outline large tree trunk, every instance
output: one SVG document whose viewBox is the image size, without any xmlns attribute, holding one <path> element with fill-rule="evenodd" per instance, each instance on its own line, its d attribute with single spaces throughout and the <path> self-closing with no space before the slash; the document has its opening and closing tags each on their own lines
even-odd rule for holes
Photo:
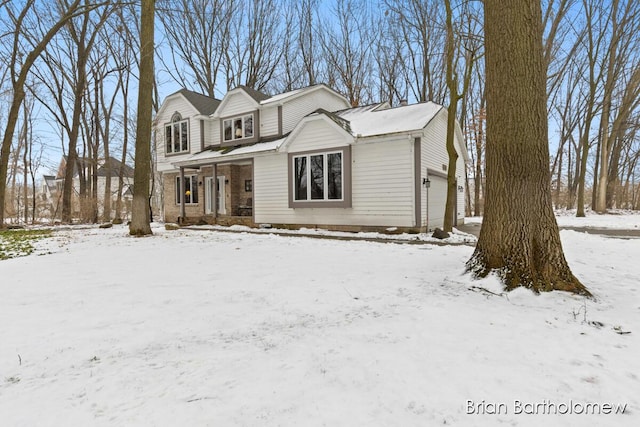
<svg viewBox="0 0 640 427">
<path fill-rule="evenodd" d="M 509 290 L 522 286 L 536 291 L 562 290 L 587 295 L 591 295 L 572 273 L 565 259 L 552 206 L 549 164 L 545 69 L 543 61 L 541 7 L 540 2 L 485 0 L 486 85 L 487 93 L 486 204 L 483 224 L 474 254 L 467 264 L 467 268 L 477 277 L 483 277 L 494 271 L 498 273 Z"/>
<path fill-rule="evenodd" d="M 138 97 L 137 125 L 135 155 L 134 188 L 134 194 L 132 204 L 132 217 L 129 234 L 139 236 L 152 234 L 150 226 L 150 208 L 149 204 L 151 165 L 151 154 L 150 150 L 151 138 L 154 70 L 153 60 L 154 52 L 154 22 L 155 0 L 142 0 L 141 19 L 141 48 L 140 77 Z"/>
</svg>

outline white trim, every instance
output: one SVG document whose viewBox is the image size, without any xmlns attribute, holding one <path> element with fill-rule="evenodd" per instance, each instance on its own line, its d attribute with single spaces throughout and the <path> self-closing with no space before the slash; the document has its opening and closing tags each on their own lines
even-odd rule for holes
<svg viewBox="0 0 640 427">
<path fill-rule="evenodd" d="M 190 143 L 190 125 L 188 117 L 187 119 L 182 119 L 178 121 L 171 121 L 164 124 L 163 142 L 164 144 L 165 155 L 169 155 L 190 153 L 191 144 Z M 174 127 L 177 126 L 180 131 L 179 145 L 180 149 L 179 151 L 174 151 L 175 145 L 175 136 Z M 171 128 L 171 144 L 172 152 L 167 150 L 169 147 L 167 143 L 167 128 Z M 186 128 L 186 149 L 182 149 L 183 123 Z"/>
<path fill-rule="evenodd" d="M 305 124 L 311 122 L 320 120 L 324 121 L 344 135 L 343 141 L 345 145 L 351 145 L 354 141 L 353 135 L 340 126 L 324 114 L 320 113 L 315 113 L 305 117 L 299 121 L 290 134 L 286 138 L 284 142 L 278 149 L 279 152 L 288 152 L 288 148 L 292 141 L 296 139 L 297 135 L 301 132 Z"/>
<path fill-rule="evenodd" d="M 293 202 L 329 202 L 344 201 L 344 155 L 343 150 L 329 150 L 320 152 L 304 153 L 299 155 L 291 154 L 292 169 L 294 172 L 291 177 L 292 181 L 292 198 Z M 328 156 L 332 154 L 340 154 L 340 198 L 329 198 Z M 316 157 L 322 155 L 322 166 L 323 180 L 322 184 L 323 194 L 323 199 L 316 199 L 312 198 L 311 157 Z M 306 199 L 296 199 L 296 159 L 306 158 L 305 170 L 306 178 Z"/>
</svg>

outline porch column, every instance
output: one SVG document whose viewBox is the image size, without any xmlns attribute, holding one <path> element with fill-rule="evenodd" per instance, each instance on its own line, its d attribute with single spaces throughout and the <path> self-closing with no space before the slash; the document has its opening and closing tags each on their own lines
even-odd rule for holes
<svg viewBox="0 0 640 427">
<path fill-rule="evenodd" d="M 185 211 L 185 191 L 186 186 L 185 182 L 184 167 L 180 167 L 180 187 L 179 191 L 180 197 L 180 214 L 179 223 L 184 223 L 186 214 Z"/>
</svg>

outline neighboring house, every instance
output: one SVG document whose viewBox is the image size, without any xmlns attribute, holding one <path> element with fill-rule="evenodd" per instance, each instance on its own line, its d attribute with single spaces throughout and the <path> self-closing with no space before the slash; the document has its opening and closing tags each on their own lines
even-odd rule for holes
<svg viewBox="0 0 640 427">
<path fill-rule="evenodd" d="M 208 223 L 257 225 L 266 224 L 276 227 L 318 227 L 342 230 L 383 230 L 393 227 L 398 230 L 421 231 L 443 226 L 446 195 L 446 178 L 448 159 L 446 148 L 447 111 L 442 106 L 429 102 L 391 108 L 386 102 L 351 109 L 345 98 L 325 85 L 315 85 L 270 97 L 243 86 L 230 90 L 221 101 L 182 89 L 166 98 L 156 116 L 157 168 L 163 179 L 164 221 L 190 223 L 204 220 Z M 468 159 L 460 129 L 456 124 L 455 141 L 459 157 L 456 170 L 458 185 L 457 207 L 454 220 L 459 224 L 464 218 L 464 163 Z"/>
<path fill-rule="evenodd" d="M 131 192 L 134 174 L 133 168 L 111 157 L 108 164 L 103 158 L 99 160 L 97 171 L 97 182 L 96 193 L 98 200 L 98 213 L 101 217 L 103 212 L 106 183 L 106 176 L 111 176 L 110 188 L 111 198 L 111 209 L 115 212 L 115 204 L 117 200 L 119 175 L 122 168 L 123 180 L 122 194 L 123 206 L 122 212 L 123 216 L 128 217 L 132 197 Z M 47 210 L 52 218 L 59 219 L 62 211 L 62 196 L 65 172 L 67 165 L 67 156 L 62 157 L 56 176 L 44 175 L 43 197 L 47 205 Z M 78 165 L 74 165 L 72 193 L 72 217 L 81 218 L 81 208 L 79 199 L 80 189 L 80 177 Z M 79 162 L 82 168 L 83 175 L 90 182 L 90 159 L 80 159 Z"/>
</svg>

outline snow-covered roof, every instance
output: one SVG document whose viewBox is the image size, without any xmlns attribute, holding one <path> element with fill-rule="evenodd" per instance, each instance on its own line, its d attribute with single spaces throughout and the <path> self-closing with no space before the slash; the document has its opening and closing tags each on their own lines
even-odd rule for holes
<svg viewBox="0 0 640 427">
<path fill-rule="evenodd" d="M 278 102 L 287 98 L 303 92 L 304 90 L 309 88 L 301 88 L 299 89 L 293 90 L 291 91 L 276 95 L 273 96 L 260 102 L 262 106 L 263 105 Z"/>
<path fill-rule="evenodd" d="M 344 97 L 323 83 L 313 85 L 293 90 L 272 96 L 266 99 L 260 101 L 260 105 L 267 105 L 281 102 L 285 100 L 289 100 L 305 93 L 313 92 L 322 88 L 332 92 L 341 97 Z"/>
<path fill-rule="evenodd" d="M 227 159 L 232 160 L 237 158 L 241 158 L 247 155 L 252 155 L 272 151 L 276 151 L 282 144 L 286 140 L 286 136 L 281 138 L 265 142 L 261 142 L 250 145 L 234 147 L 214 147 L 208 148 L 200 152 L 179 161 L 171 163 L 176 167 L 185 166 L 199 166 L 222 161 Z"/>
<path fill-rule="evenodd" d="M 372 136 L 406 132 L 423 129 L 435 116 L 443 107 L 432 102 L 425 102 L 406 106 L 400 106 L 392 108 L 383 108 L 384 104 L 376 104 L 339 111 L 335 113 L 339 117 L 348 121 L 350 125 L 350 131 L 355 136 Z"/>
</svg>

